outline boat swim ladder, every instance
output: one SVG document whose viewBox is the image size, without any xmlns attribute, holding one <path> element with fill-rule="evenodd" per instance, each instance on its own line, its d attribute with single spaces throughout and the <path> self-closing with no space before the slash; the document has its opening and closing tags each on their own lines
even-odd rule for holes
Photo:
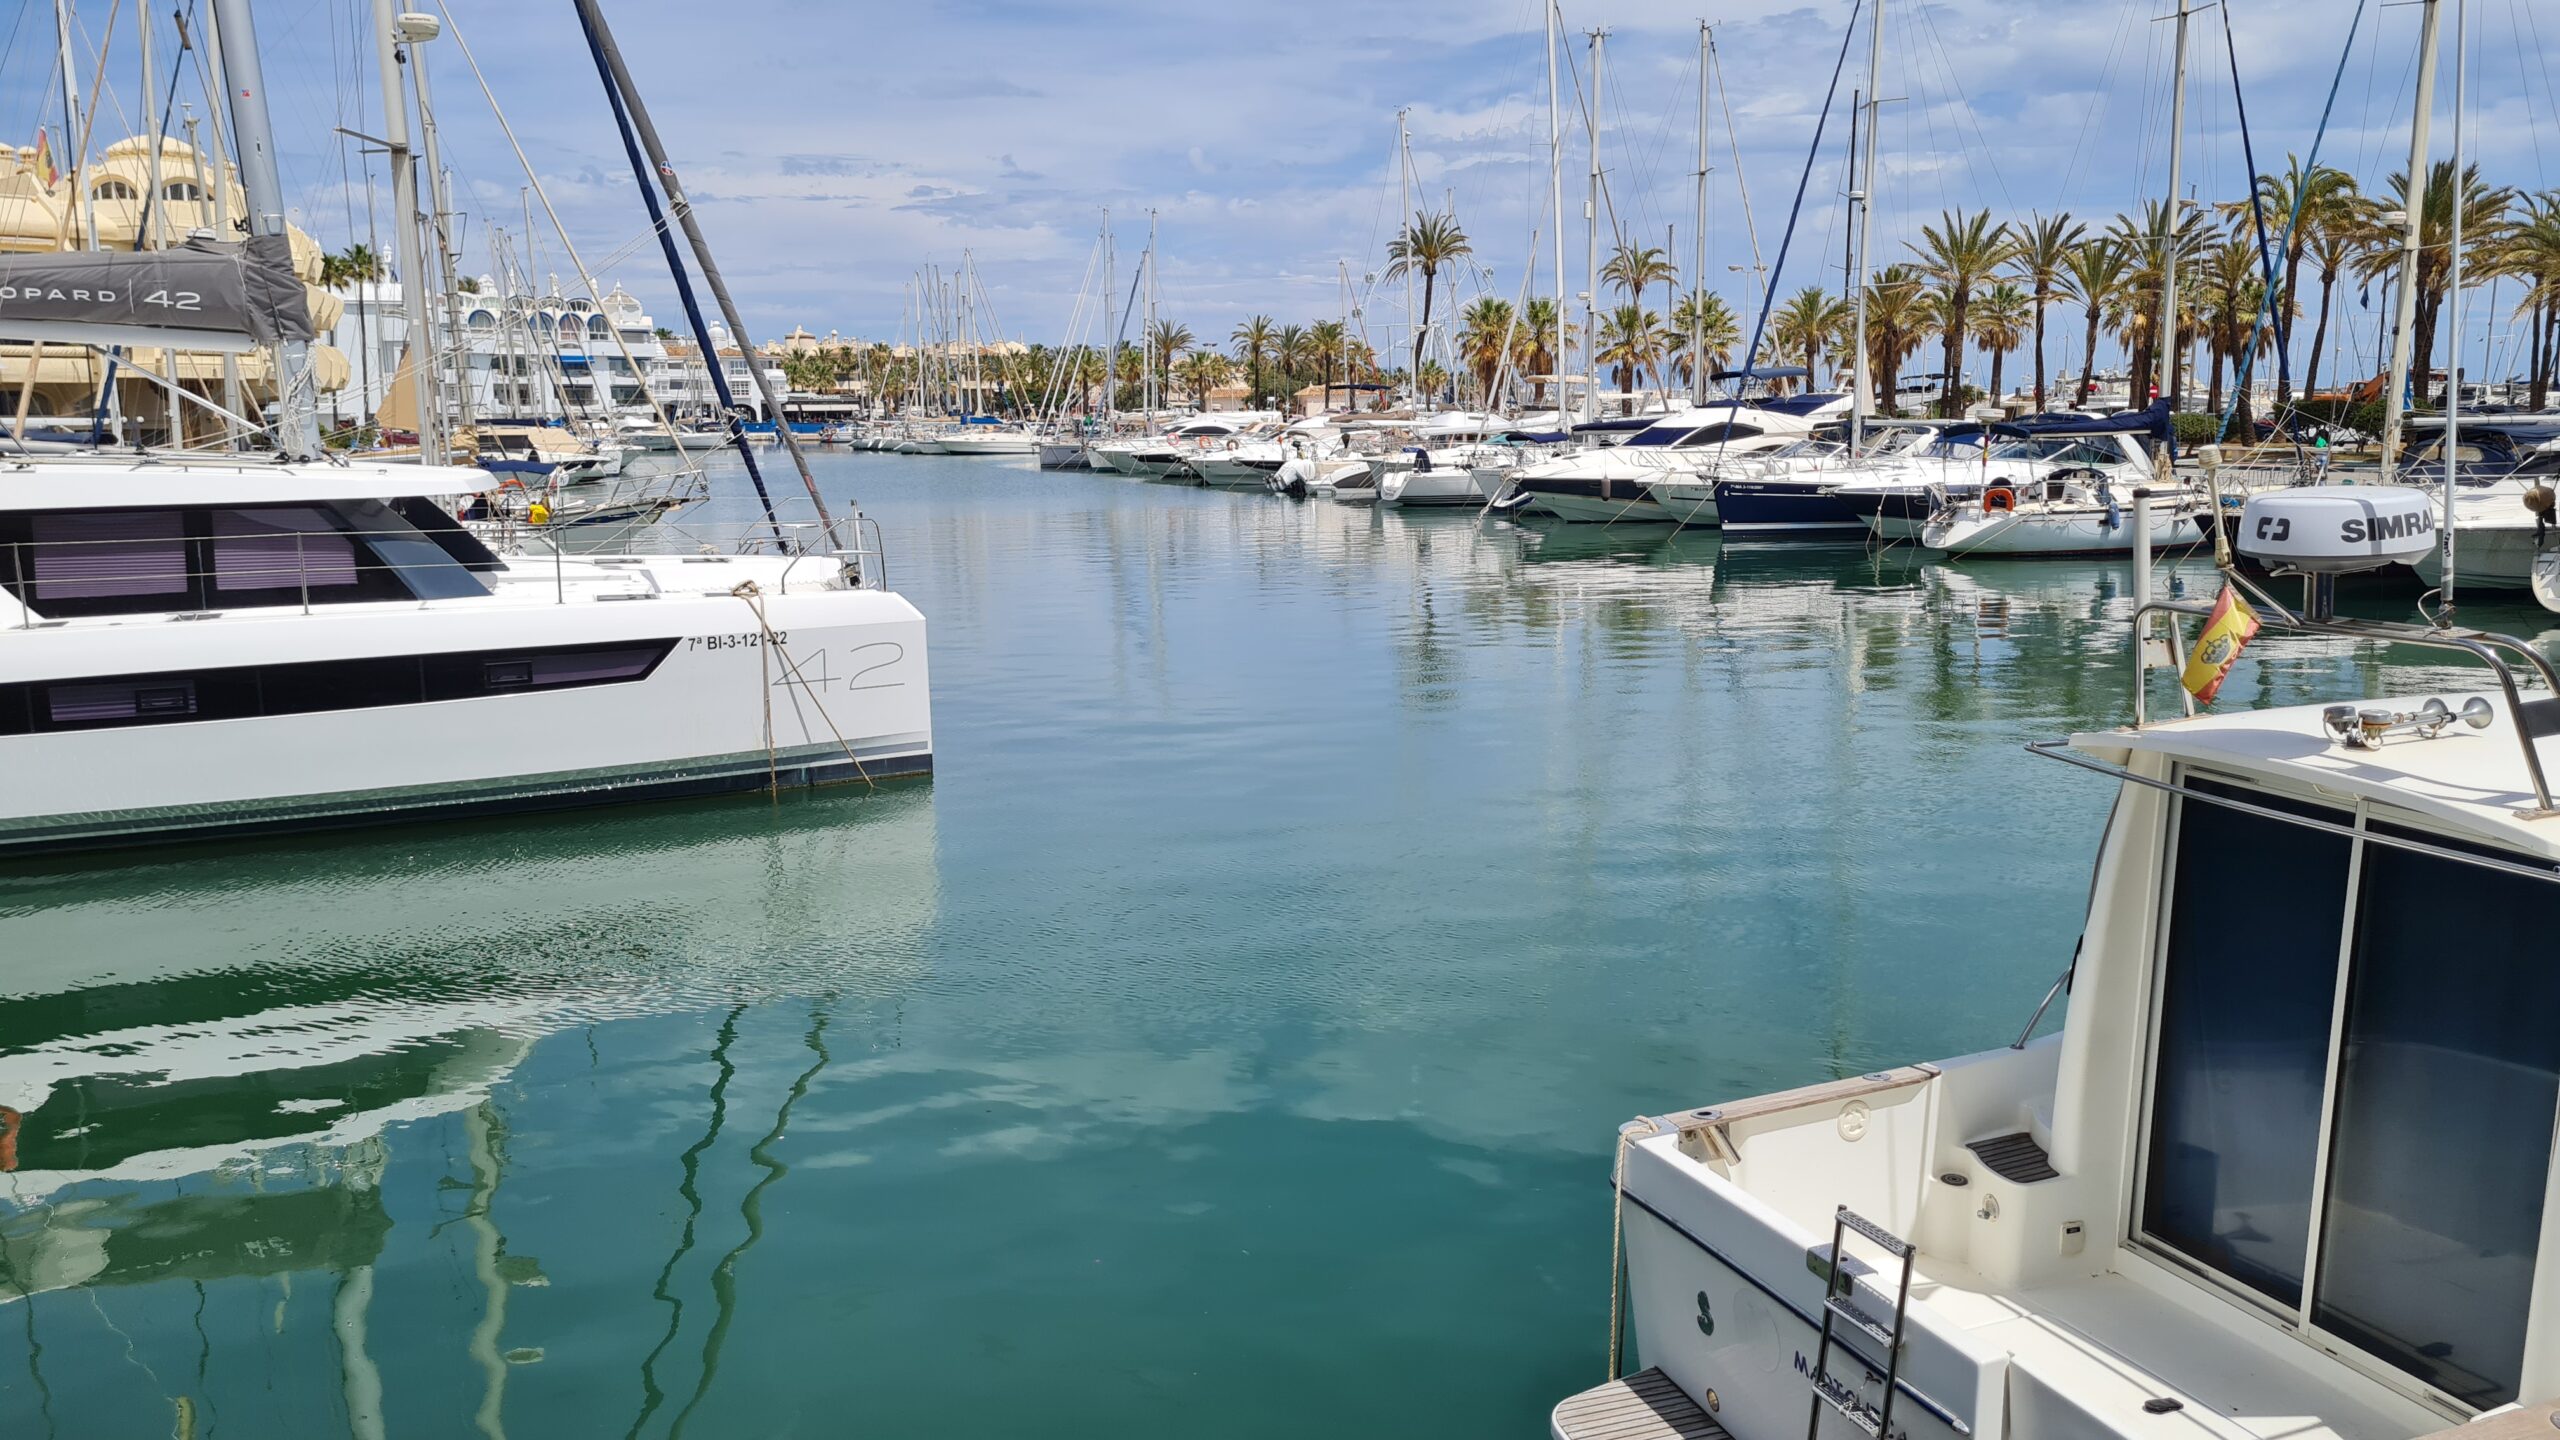
<svg viewBox="0 0 2560 1440">
<path fill-rule="evenodd" d="M 1837 1206 L 1829 1257 L 1819 1343 L 1808 1374 L 1812 1394 L 1807 1440 L 1819 1440 L 1821 1416 L 1827 1405 L 1866 1435 L 1887 1440 L 1901 1357 L 1915 1246 L 1844 1206 Z M 1890 1327 L 1857 1305 L 1856 1278 L 1843 1245 L 1848 1232 L 1857 1233 L 1892 1255 L 1901 1265 Z M 1861 1398 L 1855 1385 L 1832 1376 L 1828 1364 L 1838 1325 L 1846 1325 L 1884 1347 L 1881 1403 L 1871 1407 Z M 1840 1346 L 1865 1369 L 1864 1358 L 1843 1339 Z"/>
</svg>

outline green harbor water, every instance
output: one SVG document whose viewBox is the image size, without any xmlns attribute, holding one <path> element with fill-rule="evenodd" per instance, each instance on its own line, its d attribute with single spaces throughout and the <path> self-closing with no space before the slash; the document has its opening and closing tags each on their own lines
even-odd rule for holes
<svg viewBox="0 0 2560 1440">
<path fill-rule="evenodd" d="M 1911 552 L 1731 545 L 1706 532 L 1517 525 L 1033 471 L 1018 462 L 827 454 L 822 477 L 879 518 L 897 586 L 930 617 L 938 774 L 929 782 L 117 856 L 0 872 L 0 1102 L 21 1115 L 0 1146 L 0 1436 L 1541 1436 L 1553 1400 L 1602 1379 L 1609 1289 L 1609 1147 L 1624 1118 L 2008 1043 L 2069 957 L 2109 786 L 2020 747 L 2125 717 L 2130 583 L 2121 568 L 2071 562 L 1938 566 Z M 2228 683 L 2225 706 L 2476 685 L 2461 670 L 2332 642 L 2262 641 Z M 2541 611 L 2481 604 L 2465 619 L 2541 636 Z"/>
</svg>

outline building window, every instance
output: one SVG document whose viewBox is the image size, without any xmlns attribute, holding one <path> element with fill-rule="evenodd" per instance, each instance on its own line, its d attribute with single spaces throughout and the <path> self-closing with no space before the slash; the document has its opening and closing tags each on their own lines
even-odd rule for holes
<svg viewBox="0 0 2560 1440">
<path fill-rule="evenodd" d="M 172 201 L 201 201 L 204 197 L 202 189 L 195 181 L 188 179 L 172 179 L 164 182 L 162 189 L 163 198 Z"/>
<path fill-rule="evenodd" d="M 92 190 L 94 199 L 105 201 L 134 200 L 139 198 L 139 193 L 133 185 L 121 178 L 108 178 L 98 183 Z"/>
</svg>

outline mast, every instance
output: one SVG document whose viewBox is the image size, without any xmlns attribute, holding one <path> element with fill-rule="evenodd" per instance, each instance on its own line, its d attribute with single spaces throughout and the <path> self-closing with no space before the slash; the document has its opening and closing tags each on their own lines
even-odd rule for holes
<svg viewBox="0 0 2560 1440">
<path fill-rule="evenodd" d="M 224 70 L 252 236 L 286 236 L 284 203 L 249 0 L 213 0 L 224 52 Z M 280 341 L 275 386 L 279 416 L 277 435 L 279 450 L 290 459 L 312 459 L 322 451 L 308 342 L 297 340 Z"/>
<path fill-rule="evenodd" d="M 1700 27 L 1697 139 L 1698 161 L 1696 181 L 1691 311 L 1688 345 L 1691 368 L 1691 405 L 1703 404 L 1706 369 L 1702 355 L 1703 335 L 1702 299 L 1705 293 L 1709 158 L 1708 132 L 1709 118 L 1708 91 L 1711 26 L 1702 19 Z"/>
<path fill-rule="evenodd" d="M 2177 248 L 2183 202 L 2180 194 L 2183 153 L 2183 125 L 2190 10 L 2185 0 L 2178 0 L 2167 177 L 2168 197 L 2163 210 L 2161 303 L 2155 333 L 2155 353 L 2166 367 L 2165 380 L 2159 387 L 2174 412 L 2179 385 L 2181 355 L 2177 337 Z M 2158 445 L 2160 462 L 2171 460 L 2173 441 L 2163 441 Z M 2158 476 L 2165 481 L 2171 473 L 2166 463 L 2157 465 Z M 1957 386 L 1960 395 L 1961 376 L 1950 376 L 1948 384 Z"/>
<path fill-rule="evenodd" d="M 1106 435 L 1116 430 L 1116 350 L 1120 328 L 1124 322 L 1119 313 L 1122 304 L 1116 284 L 1116 246 L 1110 224 L 1108 208 L 1102 210 L 1103 240 L 1105 255 L 1105 327 L 1100 348 L 1102 359 L 1103 425 Z"/>
<path fill-rule="evenodd" d="M 803 482 L 821 525 L 831 532 L 835 524 L 796 436 L 782 419 L 783 406 L 757 356 L 748 331 L 699 226 L 698 220 L 595 0 L 575 0 L 591 47 L 607 73 L 612 91 L 647 156 L 666 195 L 667 206 L 683 230 L 703 280 L 720 309 L 749 376 L 777 425 L 777 432 Z M 761 492 L 761 476 L 733 417 L 732 431 Z M 706 355 L 715 380 L 725 392 L 725 380 L 717 355 Z"/>
<path fill-rule="evenodd" d="M 1585 382 L 1584 415 L 1586 423 L 1596 422 L 1599 413 L 1597 396 L 1599 341 L 1596 312 L 1599 266 L 1597 251 L 1598 223 L 1602 177 L 1600 142 L 1606 29 L 1594 29 L 1588 33 L 1592 72 L 1589 113 L 1587 121 L 1590 154 L 1586 206 L 1586 289 L 1583 295 L 1585 322 Z"/>
<path fill-rule="evenodd" d="M 1555 0 L 1550 0 L 1546 7 L 1546 51 L 1549 85 L 1550 175 L 1553 218 L 1553 275 L 1558 291 L 1554 308 L 1557 333 L 1553 361 L 1558 383 L 1554 399 L 1561 420 L 1564 404 L 1562 377 L 1570 373 L 1564 319 L 1566 300 L 1564 218 L 1561 184 L 1562 133 L 1558 59 L 1560 16 Z"/>
<path fill-rule="evenodd" d="M 1142 343 L 1146 359 L 1142 373 L 1145 377 L 1145 398 L 1148 428 L 1154 429 L 1156 412 L 1160 405 L 1163 387 L 1159 366 L 1163 358 L 1156 349 L 1155 338 L 1158 322 L 1159 277 L 1157 253 L 1157 213 L 1152 207 L 1149 211 L 1149 237 L 1146 255 L 1146 304 Z"/>
<path fill-rule="evenodd" d="M 1420 374 L 1423 340 L 1414 293 L 1414 266 L 1411 252 L 1415 236 L 1411 192 L 1411 166 L 1406 118 L 1409 109 L 1400 107 L 1396 112 L 1400 197 L 1400 224 L 1406 252 L 1403 270 L 1407 323 L 1412 335 L 1408 382 L 1417 412 L 1422 409 L 1422 390 Z"/>
<path fill-rule="evenodd" d="M 163 173 L 163 118 L 159 112 L 153 43 L 154 23 L 147 5 L 138 19 L 142 76 L 143 130 L 151 145 L 147 172 L 148 196 L 145 206 L 151 220 L 150 248 L 168 249 L 167 204 Z M 183 446 L 183 419 L 174 348 L 161 347 L 169 447 Z M 137 249 L 145 242 L 145 237 L 137 235 Z"/>
<path fill-rule="evenodd" d="M 442 463 L 445 459 L 441 398 L 434 380 L 436 347 L 426 291 L 426 266 L 421 251 L 415 165 L 409 141 L 409 120 L 400 43 L 400 24 L 393 0 L 373 0 L 378 71 L 385 110 L 387 160 L 393 183 L 395 250 L 403 290 L 402 301 L 408 330 L 407 344 L 416 403 L 421 462 Z"/>
<path fill-rule="evenodd" d="M 432 15 L 408 13 L 398 20 L 409 64 L 407 68 L 415 88 L 423 161 L 427 176 L 429 220 L 427 233 L 432 237 L 444 308 L 444 333 L 451 348 L 457 421 L 468 428 L 474 421 L 469 345 L 461 321 L 449 180 L 440 159 L 439 128 L 433 111 L 428 71 L 421 45 L 438 37 L 442 26 Z"/>
<path fill-rule="evenodd" d="M 1868 342 L 1867 317 L 1873 198 L 1876 181 L 1881 97 L 1880 89 L 1883 48 L 1883 0 L 1872 0 L 1865 150 L 1861 160 L 1861 177 L 1850 198 L 1856 210 L 1856 243 L 1854 317 L 1852 454 L 1864 452 L 1866 423 L 1874 404 Z"/>
<path fill-rule="evenodd" d="M 2464 334 L 2464 255 L 2463 251 L 2464 171 L 2464 104 L 2467 92 L 2468 0 L 2456 0 L 2455 51 L 2450 197 L 2448 302 L 2449 376 L 2445 405 L 2442 490 L 2442 601 L 2439 617 L 2449 624 L 2456 607 L 2456 543 L 2455 504 L 2461 404 L 2461 377 Z"/>
<path fill-rule="evenodd" d="M 2421 233 L 2428 181 L 2427 168 L 2440 19 L 2439 0 L 2422 0 L 2421 35 L 2417 65 L 2416 96 L 2404 198 L 2407 207 L 2399 267 L 2399 288 L 2395 308 L 2395 329 L 2388 373 L 2380 477 L 2386 484 L 2394 479 L 2403 442 L 2404 396 L 2412 370 L 2415 320 L 2421 265 Z M 2459 207 L 2459 174 L 2455 175 L 2457 211 Z M 2443 519 L 2449 531 L 2452 518 L 2449 511 Z"/>
<path fill-rule="evenodd" d="M 76 65 L 71 32 L 71 0 L 55 0 L 54 5 L 64 110 L 63 173 L 78 180 L 85 170 L 87 133 L 83 126 Z M 88 232 L 80 248 L 98 248 L 94 201 L 88 194 L 95 186 L 83 183 L 76 187 L 83 193 L 66 199 L 82 202 Z"/>
</svg>

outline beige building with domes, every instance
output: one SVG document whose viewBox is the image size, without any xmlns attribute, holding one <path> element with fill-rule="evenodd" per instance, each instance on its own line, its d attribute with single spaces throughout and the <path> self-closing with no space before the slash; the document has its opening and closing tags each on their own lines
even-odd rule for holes
<svg viewBox="0 0 2560 1440">
<path fill-rule="evenodd" d="M 236 222 L 248 211 L 235 166 L 209 164 L 182 140 L 159 141 L 158 202 L 145 205 L 154 188 L 151 139 L 136 136 L 110 144 L 96 163 L 77 173 L 64 170 L 48 179 L 35 149 L 0 145 L 0 253 L 36 253 L 83 249 L 154 249 L 183 243 L 198 231 L 230 240 L 242 237 Z M 108 363 L 95 351 L 7 342 L 5 315 L 0 318 L 0 415 L 14 415 L 18 392 L 34 374 L 30 416 L 88 416 L 94 411 Z M 122 356 L 122 365 L 173 378 L 182 388 L 220 402 L 224 368 L 220 354 L 135 348 Z M 127 435 L 165 436 L 170 409 L 165 388 L 120 370 L 116 395 L 127 421 Z M 295 270 L 304 283 L 315 329 L 327 332 L 339 319 L 341 300 L 320 285 L 323 251 L 317 241 L 298 228 L 288 227 Z M 273 401 L 273 358 L 259 351 L 237 356 L 245 415 Z M 327 345 L 312 346 L 314 383 L 324 395 L 346 385 L 351 370 L 346 355 Z M 219 429 L 210 412 L 189 405 L 184 422 L 191 438 Z"/>
</svg>

